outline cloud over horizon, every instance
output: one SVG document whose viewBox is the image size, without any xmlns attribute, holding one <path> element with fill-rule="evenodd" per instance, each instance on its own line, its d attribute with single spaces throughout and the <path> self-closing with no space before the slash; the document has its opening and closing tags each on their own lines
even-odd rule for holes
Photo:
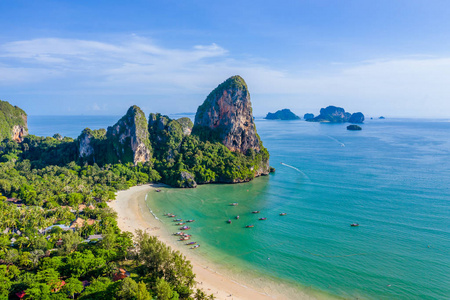
<svg viewBox="0 0 450 300">
<path fill-rule="evenodd" d="M 446 79 L 450 77 L 450 57 L 422 56 L 412 56 L 328 65 L 316 70 L 299 70 L 294 64 L 290 70 L 282 70 L 264 60 L 235 58 L 236 54 L 214 43 L 207 45 L 194 45 L 186 49 L 164 47 L 149 39 L 133 35 L 119 41 L 109 42 L 73 39 L 43 38 L 8 42 L 0 45 L 0 89 L 10 94 L 21 93 L 35 94 L 82 95 L 91 104 L 96 95 L 172 95 L 173 99 L 181 95 L 204 95 L 228 77 L 237 74 L 243 76 L 258 104 L 257 112 L 286 107 L 297 109 L 318 108 L 331 104 L 343 106 L 349 110 L 363 110 L 375 113 L 390 111 L 399 116 L 450 116 L 450 105 L 447 99 L 450 89 Z"/>
</svg>

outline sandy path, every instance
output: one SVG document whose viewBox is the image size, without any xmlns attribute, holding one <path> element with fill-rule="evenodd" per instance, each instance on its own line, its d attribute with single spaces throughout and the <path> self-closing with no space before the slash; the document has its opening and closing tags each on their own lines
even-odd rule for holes
<svg viewBox="0 0 450 300">
<path fill-rule="evenodd" d="M 119 191 L 115 200 L 107 204 L 118 213 L 118 226 L 123 231 L 128 231 L 133 233 L 138 229 L 144 230 L 150 234 L 156 236 L 162 241 L 173 248 L 180 251 L 192 262 L 194 273 L 196 274 L 197 288 L 203 289 L 208 294 L 213 294 L 218 299 L 234 300 L 241 299 L 255 300 L 278 299 L 317 299 L 310 295 L 294 293 L 295 297 L 289 297 L 280 294 L 267 287 L 263 289 L 249 286 L 245 282 L 245 286 L 213 270 L 203 261 L 201 261 L 184 248 L 180 248 L 175 242 L 174 238 L 161 229 L 162 223 L 153 216 L 151 214 L 145 203 L 145 195 L 150 191 L 159 186 L 156 184 L 147 184 L 133 187 L 125 191 Z M 288 294 L 292 295 L 292 291 Z"/>
</svg>

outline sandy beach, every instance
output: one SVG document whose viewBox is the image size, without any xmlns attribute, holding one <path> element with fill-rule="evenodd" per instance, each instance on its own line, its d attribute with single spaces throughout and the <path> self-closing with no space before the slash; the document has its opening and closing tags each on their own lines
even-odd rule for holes
<svg viewBox="0 0 450 300">
<path fill-rule="evenodd" d="M 316 299 L 316 297 L 306 294 L 302 294 L 297 290 L 287 291 L 287 293 L 281 293 L 265 284 L 263 288 L 251 286 L 246 282 L 240 283 L 216 271 L 214 266 L 205 261 L 203 261 L 184 248 L 179 247 L 175 242 L 174 238 L 167 232 L 161 228 L 163 224 L 151 214 L 145 203 L 145 197 L 148 192 L 162 185 L 154 184 L 145 184 L 147 185 L 136 186 L 124 191 L 119 191 L 115 200 L 107 204 L 118 213 L 118 226 L 123 231 L 128 231 L 133 233 L 139 229 L 147 232 L 152 235 L 156 236 L 162 241 L 174 249 L 178 250 L 184 254 L 192 263 L 194 272 L 196 274 L 197 288 L 203 289 L 208 294 L 213 294 L 218 299 L 225 299 L 229 300 L 234 299 L 262 300 L 269 299 Z"/>
</svg>

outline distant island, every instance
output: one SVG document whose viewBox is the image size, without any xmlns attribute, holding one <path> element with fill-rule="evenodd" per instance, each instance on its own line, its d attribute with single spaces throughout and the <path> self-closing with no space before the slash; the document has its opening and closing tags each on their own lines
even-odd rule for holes
<svg viewBox="0 0 450 300">
<path fill-rule="evenodd" d="M 300 119 L 300 117 L 296 115 L 289 109 L 281 109 L 283 110 L 279 110 L 274 113 L 270 113 L 270 112 L 266 115 L 265 119 L 270 120 L 295 120 Z"/>
<path fill-rule="evenodd" d="M 355 113 L 351 114 L 345 111 L 343 108 L 334 106 L 330 106 L 320 109 L 320 113 L 317 117 L 305 119 L 306 121 L 313 122 L 339 123 L 344 123 L 348 122 L 353 123 L 364 123 L 364 115 L 360 112 Z"/>
<path fill-rule="evenodd" d="M 303 116 L 304 120 L 305 120 L 307 121 L 312 119 L 314 118 L 314 114 L 310 113 L 308 113 L 304 114 L 304 118 Z"/>
</svg>

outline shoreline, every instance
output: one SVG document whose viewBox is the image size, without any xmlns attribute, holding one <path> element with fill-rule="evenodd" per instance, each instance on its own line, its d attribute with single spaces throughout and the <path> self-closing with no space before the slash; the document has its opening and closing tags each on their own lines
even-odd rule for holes
<svg viewBox="0 0 450 300">
<path fill-rule="evenodd" d="M 152 190 L 159 187 L 167 187 L 162 184 L 146 184 L 133 187 L 127 190 L 116 192 L 116 200 L 108 202 L 108 206 L 117 212 L 118 216 L 117 220 L 119 228 L 123 231 L 128 231 L 134 234 L 136 230 L 140 229 L 158 238 L 173 249 L 181 252 L 190 261 L 193 266 L 193 270 L 196 275 L 196 288 L 202 289 L 207 295 L 212 294 L 218 299 L 264 300 L 271 299 L 302 299 L 307 300 L 318 299 L 315 295 L 311 295 L 293 288 L 288 294 L 286 289 L 291 290 L 282 284 L 279 289 L 270 288 L 276 284 L 264 285 L 263 289 L 246 282 L 243 284 L 228 276 L 217 271 L 216 269 L 220 269 L 212 263 L 195 255 L 195 254 L 176 244 L 171 234 L 163 228 L 163 224 L 152 212 L 147 206 L 146 201 L 146 195 Z M 269 280 L 263 280 L 264 283 Z"/>
</svg>

